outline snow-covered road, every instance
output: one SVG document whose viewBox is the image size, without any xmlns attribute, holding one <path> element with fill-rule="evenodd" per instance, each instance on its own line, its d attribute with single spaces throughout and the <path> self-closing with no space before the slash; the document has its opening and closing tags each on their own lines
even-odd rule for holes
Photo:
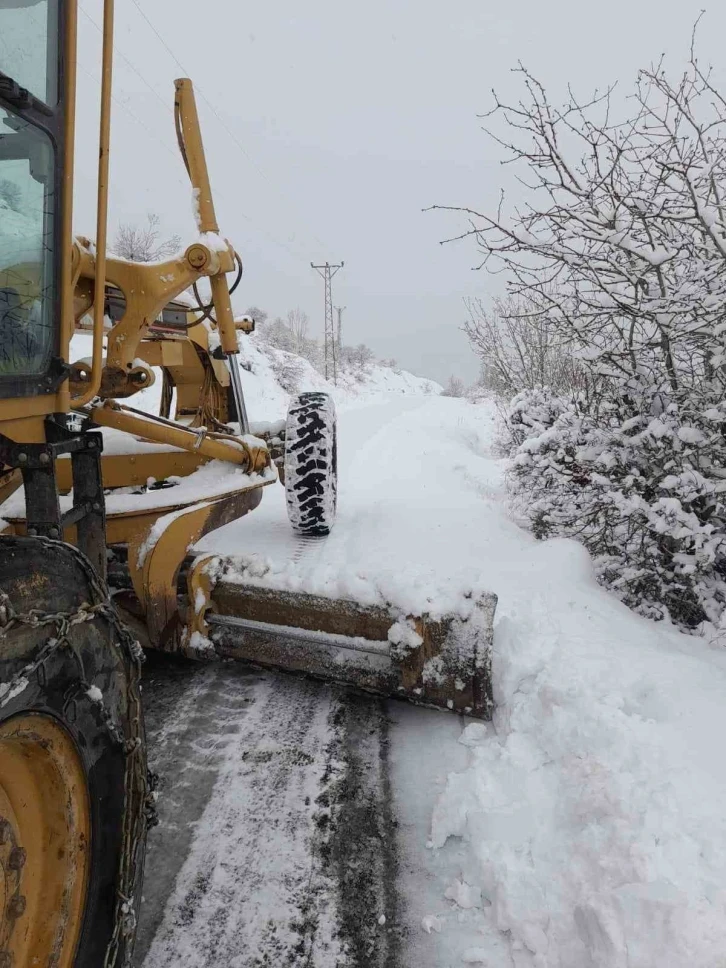
<svg viewBox="0 0 726 968">
<path fill-rule="evenodd" d="M 389 601 L 411 612 L 464 609 L 467 593 L 490 589 L 499 595 L 494 657 L 495 723 L 466 725 L 454 717 L 368 699 L 354 709 L 344 690 L 272 676 L 250 677 L 220 666 L 199 695 L 182 701 L 157 749 L 167 772 L 162 854 L 176 855 L 164 889 L 156 889 L 153 839 L 150 862 L 157 931 L 143 966 L 274 965 L 452 968 L 462 964 L 512 968 L 721 968 L 726 946 L 726 758 L 721 754 L 726 727 L 726 652 L 637 617 L 596 585 L 586 553 L 572 541 L 535 542 L 506 515 L 502 462 L 494 451 L 494 413 L 490 407 L 442 398 L 399 396 L 343 408 L 340 420 L 341 476 L 339 521 L 333 535 L 323 542 L 299 542 L 288 531 L 281 488 L 269 488 L 258 511 L 203 540 L 202 549 L 237 556 L 248 580 L 370 602 Z M 358 837 L 339 802 L 330 812 L 340 854 L 337 869 L 321 845 L 319 813 L 330 763 L 357 783 L 372 806 L 366 837 Z M 176 805 L 208 766 L 205 795 L 176 829 Z M 348 865 L 370 864 L 370 890 L 352 889 L 343 875 Z M 175 730 L 196 753 L 188 770 L 174 753 Z M 198 733 L 187 723 L 203 707 L 211 717 Z M 350 731 L 361 720 L 370 730 Z"/>
<path fill-rule="evenodd" d="M 470 609 L 469 592 L 489 589 L 483 581 L 497 573 L 486 565 L 492 550 L 491 516 L 481 498 L 488 493 L 488 484 L 481 479 L 481 464 L 489 459 L 495 414 L 487 407 L 474 408 L 464 402 L 440 397 L 380 395 L 371 402 L 343 408 L 339 415 L 339 502 L 337 523 L 330 537 L 322 541 L 298 539 L 288 524 L 282 488 L 269 488 L 255 514 L 218 530 L 200 542 L 198 549 L 235 556 L 246 581 L 372 604 L 391 604 L 410 614 L 458 612 Z"/>
<path fill-rule="evenodd" d="M 161 774 L 160 827 L 151 833 L 137 960 L 144 968 L 281 965 L 315 968 L 437 966 L 447 964 L 451 945 L 421 924 L 438 909 L 442 889 L 461 869 L 463 846 L 453 841 L 437 853 L 428 847 L 431 813 L 452 766 L 466 767 L 466 751 L 456 744 L 463 724 L 453 716 L 352 694 L 344 688 L 269 673 L 252 675 L 234 662 L 208 668 L 152 656 L 146 678 L 145 703 L 152 767 Z M 406 494 L 399 461 L 391 449 L 410 416 L 428 404 L 428 398 L 398 396 L 344 411 L 340 433 L 341 500 L 338 527 L 327 542 L 298 542 L 287 521 L 282 488 L 276 489 L 252 516 L 216 533 L 202 547 L 229 554 L 252 553 L 257 539 L 266 553 L 327 574 L 326 554 L 352 560 L 352 568 L 388 576 L 414 571 L 404 541 L 386 543 L 371 530 L 370 521 L 378 516 L 384 532 L 407 523 L 413 541 L 420 531 L 409 499 L 423 500 L 416 490 Z M 356 585 L 357 596 L 373 600 L 379 593 L 372 586 Z M 398 486 L 364 484 L 387 473 Z M 430 529 L 441 534 L 445 522 L 427 515 Z M 378 540 L 381 557 L 378 568 L 369 542 Z"/>
</svg>

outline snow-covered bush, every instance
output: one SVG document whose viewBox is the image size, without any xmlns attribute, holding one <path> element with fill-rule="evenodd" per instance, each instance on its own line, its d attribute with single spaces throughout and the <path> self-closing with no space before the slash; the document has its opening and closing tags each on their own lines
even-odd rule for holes
<svg viewBox="0 0 726 968">
<path fill-rule="evenodd" d="M 726 535 L 724 531 L 726 478 L 726 403 L 719 401 L 699 411 L 683 409 L 673 402 L 662 408 L 662 396 L 630 386 L 628 395 L 606 400 L 594 414 L 590 404 L 577 399 L 548 398 L 546 393 L 526 393 L 514 399 L 509 423 L 519 431 L 520 441 L 510 471 L 515 507 L 540 538 L 561 535 L 579 538 L 592 553 L 600 578 L 628 604 L 650 618 L 669 617 L 682 627 L 712 632 L 720 627 L 726 601 Z"/>
<path fill-rule="evenodd" d="M 526 203 L 509 210 L 503 200 L 492 214 L 465 209 L 469 228 L 460 235 L 474 237 L 483 259 L 508 273 L 510 303 L 496 320 L 476 312 L 470 327 L 500 378 L 530 388 L 516 397 L 505 421 L 517 450 L 511 477 L 519 508 L 539 536 L 567 535 L 581 539 L 593 554 L 602 580 L 642 613 L 658 618 L 669 616 L 683 627 L 720 627 L 726 603 L 723 492 L 726 487 L 726 408 L 726 156 L 726 100 L 692 51 L 687 69 L 672 82 L 661 65 L 639 72 L 628 114 L 619 119 L 610 92 L 580 102 L 571 92 L 562 106 L 553 103 L 538 80 L 521 67 L 525 96 L 510 103 L 496 102 L 492 116 L 505 124 L 496 137 L 532 192 Z M 548 376 L 562 351 L 573 361 L 575 384 L 569 389 Z M 514 347 L 519 363 L 500 366 L 502 348 Z"/>
<path fill-rule="evenodd" d="M 276 380 L 287 393 L 294 394 L 301 388 L 301 382 L 305 373 L 305 368 L 301 358 L 289 352 L 278 350 L 269 353 L 271 369 Z"/>
<path fill-rule="evenodd" d="M 554 394 L 547 388 L 542 387 L 524 390 L 514 397 L 506 410 L 506 426 L 514 443 L 521 444 L 526 438 L 535 437 L 553 425 L 558 418 L 569 406 L 568 399 Z"/>
</svg>

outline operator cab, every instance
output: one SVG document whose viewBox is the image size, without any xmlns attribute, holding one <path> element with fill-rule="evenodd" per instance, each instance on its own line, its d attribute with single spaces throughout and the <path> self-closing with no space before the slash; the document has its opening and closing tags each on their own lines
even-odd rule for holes
<svg viewBox="0 0 726 968">
<path fill-rule="evenodd" d="M 59 10 L 63 0 L 0 0 L 0 398 L 15 398 L 54 393 L 66 374 L 60 360 L 60 280 L 62 169 L 64 142 L 61 65 L 59 53 L 64 44 L 59 29 Z"/>
</svg>

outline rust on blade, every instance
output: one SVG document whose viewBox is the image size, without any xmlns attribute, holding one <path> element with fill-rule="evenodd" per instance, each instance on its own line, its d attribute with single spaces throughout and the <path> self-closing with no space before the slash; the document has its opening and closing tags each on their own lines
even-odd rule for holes
<svg viewBox="0 0 726 968">
<path fill-rule="evenodd" d="M 334 600 L 314 595 L 229 582 L 222 579 L 210 582 L 210 600 L 206 620 L 216 653 L 260 665 L 348 683 L 366 690 L 487 719 L 491 717 L 491 652 L 496 595 L 486 594 L 470 602 L 469 617 L 446 616 L 437 620 L 426 616 L 409 617 L 409 622 L 422 641 L 416 648 L 401 648 L 389 642 L 389 632 L 401 614 L 382 606 L 361 605 L 350 600 Z"/>
</svg>

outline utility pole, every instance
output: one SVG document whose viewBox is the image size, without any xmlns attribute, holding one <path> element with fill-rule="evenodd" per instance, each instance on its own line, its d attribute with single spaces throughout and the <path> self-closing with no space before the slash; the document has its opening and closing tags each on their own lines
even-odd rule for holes
<svg viewBox="0 0 726 968">
<path fill-rule="evenodd" d="M 344 262 L 333 265 L 327 262 L 321 266 L 311 263 L 311 267 L 315 269 L 324 280 L 325 294 L 325 338 L 324 342 L 325 378 L 331 379 L 337 384 L 337 358 L 335 332 L 333 317 L 332 286 L 332 277 L 344 266 Z"/>
<path fill-rule="evenodd" d="M 342 313 L 348 307 L 336 307 L 337 317 L 337 359 L 341 361 L 341 355 L 343 343 L 342 342 Z"/>
</svg>

